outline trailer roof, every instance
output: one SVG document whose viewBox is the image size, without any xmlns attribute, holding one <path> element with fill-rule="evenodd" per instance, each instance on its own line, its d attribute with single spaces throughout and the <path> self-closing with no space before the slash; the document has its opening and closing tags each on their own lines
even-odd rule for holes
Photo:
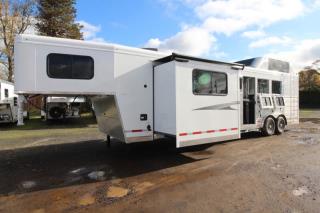
<svg viewBox="0 0 320 213">
<path fill-rule="evenodd" d="M 82 40 L 70 39 L 64 38 L 60 38 L 44 36 L 25 34 L 21 34 L 16 36 L 15 42 L 20 43 L 26 43 L 24 42 L 31 43 L 51 44 L 54 45 L 67 45 L 72 47 L 81 48 L 89 48 L 105 50 L 110 51 L 122 51 L 139 54 L 143 54 L 148 56 L 155 57 L 157 58 L 166 56 L 167 54 L 159 52 L 141 48 L 124 46 L 122 45 L 103 42 L 86 41 Z"/>
<path fill-rule="evenodd" d="M 188 61 L 188 60 L 204 62 L 209 63 L 225 65 L 238 66 L 242 67 L 242 69 L 244 69 L 245 65 L 237 63 L 233 63 L 220 61 L 212 60 L 201 58 L 184 55 L 175 53 L 172 53 L 172 55 L 161 58 L 154 61 L 155 62 L 163 63 L 167 63 L 171 61 Z"/>
</svg>

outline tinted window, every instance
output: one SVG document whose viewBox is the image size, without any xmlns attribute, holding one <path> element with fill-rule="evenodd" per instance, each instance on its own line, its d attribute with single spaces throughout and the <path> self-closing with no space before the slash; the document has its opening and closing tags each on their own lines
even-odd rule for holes
<svg viewBox="0 0 320 213">
<path fill-rule="evenodd" d="M 193 93 L 197 95 L 224 95 L 228 93 L 227 82 L 227 75 L 224 73 L 200 70 L 194 70 L 193 73 Z"/>
<path fill-rule="evenodd" d="M 289 73 L 290 69 L 290 64 L 287 62 L 273 59 L 269 59 L 269 68 L 267 69 L 272 70 L 277 70 L 277 71 Z"/>
<path fill-rule="evenodd" d="M 6 99 L 7 98 L 9 97 L 9 93 L 8 89 L 4 89 L 4 93 Z"/>
<path fill-rule="evenodd" d="M 93 77 L 93 73 L 94 65 L 93 60 L 91 57 L 83 56 L 73 56 L 73 67 L 72 71 L 73 75 L 73 78 L 78 79 L 90 79 Z"/>
<path fill-rule="evenodd" d="M 281 94 L 282 86 L 282 82 L 280 81 L 272 81 L 272 93 L 275 94 Z"/>
<path fill-rule="evenodd" d="M 87 56 L 68 55 L 64 54 L 49 54 L 47 58 L 47 70 L 48 76 L 52 78 L 67 79 L 92 79 L 94 75 L 94 62 L 92 58 Z"/>
<path fill-rule="evenodd" d="M 269 80 L 259 79 L 258 80 L 258 93 L 264 93 L 269 94 Z"/>
</svg>

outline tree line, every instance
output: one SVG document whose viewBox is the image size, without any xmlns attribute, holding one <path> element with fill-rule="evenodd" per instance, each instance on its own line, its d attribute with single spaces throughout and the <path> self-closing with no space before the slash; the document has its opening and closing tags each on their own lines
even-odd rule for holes
<svg viewBox="0 0 320 213">
<path fill-rule="evenodd" d="M 12 82 L 14 81 L 14 43 L 16 35 L 26 33 L 36 34 L 46 36 L 66 38 L 77 39 L 84 39 L 81 30 L 82 26 L 76 22 L 76 15 L 75 0 L 0 0 L 0 75 L 0 79 L 3 79 Z"/>
<path fill-rule="evenodd" d="M 320 93 L 320 76 L 318 72 L 320 69 L 320 60 L 316 60 L 312 65 L 307 67 L 302 71 L 299 74 L 299 87 L 300 91 L 309 92 L 316 92 Z"/>
</svg>

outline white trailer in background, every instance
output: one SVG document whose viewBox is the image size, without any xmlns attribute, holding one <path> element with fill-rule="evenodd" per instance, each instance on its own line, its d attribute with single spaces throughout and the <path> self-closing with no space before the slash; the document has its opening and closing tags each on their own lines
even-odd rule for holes
<svg viewBox="0 0 320 213">
<path fill-rule="evenodd" d="M 14 84 L 6 81 L 0 80 L 0 123 L 13 123 L 17 122 L 18 116 L 18 96 L 14 94 Z M 23 117 L 24 117 L 28 116 L 26 111 L 23 112 Z M 23 99 L 22 102 L 25 103 L 25 99 Z"/>
<path fill-rule="evenodd" d="M 116 45 L 28 35 L 21 35 L 16 38 L 15 49 L 15 68 L 16 90 L 17 94 L 32 94 L 74 96 L 87 96 L 91 98 L 100 130 L 104 133 L 126 143 L 152 141 L 160 137 L 172 137 L 176 139 L 176 146 L 181 147 L 237 139 L 241 138 L 241 133 L 248 131 L 263 131 L 266 135 L 270 135 L 283 132 L 286 125 L 299 122 L 298 87 L 298 75 L 291 70 L 289 63 L 266 59 L 267 68 L 259 67 L 248 67 L 240 63 L 229 63 L 186 56 L 176 54 L 168 55 L 158 52 Z"/>
<path fill-rule="evenodd" d="M 48 96 L 50 97 L 44 97 L 43 100 L 43 105 L 41 111 L 41 117 L 46 120 L 57 120 L 61 119 L 78 118 L 80 117 L 80 105 L 86 102 L 85 97 L 65 97 L 57 96 L 59 97 L 52 96 Z"/>
</svg>

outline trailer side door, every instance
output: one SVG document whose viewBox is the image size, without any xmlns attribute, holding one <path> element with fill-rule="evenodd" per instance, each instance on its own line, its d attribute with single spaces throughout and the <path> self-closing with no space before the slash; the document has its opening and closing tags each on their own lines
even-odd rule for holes
<svg viewBox="0 0 320 213">
<path fill-rule="evenodd" d="M 240 138 L 240 83 L 239 70 L 235 70 L 231 65 L 212 64 L 188 61 L 190 62 L 176 62 L 176 119 L 177 125 L 176 129 L 177 143 L 177 147 L 181 147 L 216 142 L 231 140 Z"/>
</svg>

